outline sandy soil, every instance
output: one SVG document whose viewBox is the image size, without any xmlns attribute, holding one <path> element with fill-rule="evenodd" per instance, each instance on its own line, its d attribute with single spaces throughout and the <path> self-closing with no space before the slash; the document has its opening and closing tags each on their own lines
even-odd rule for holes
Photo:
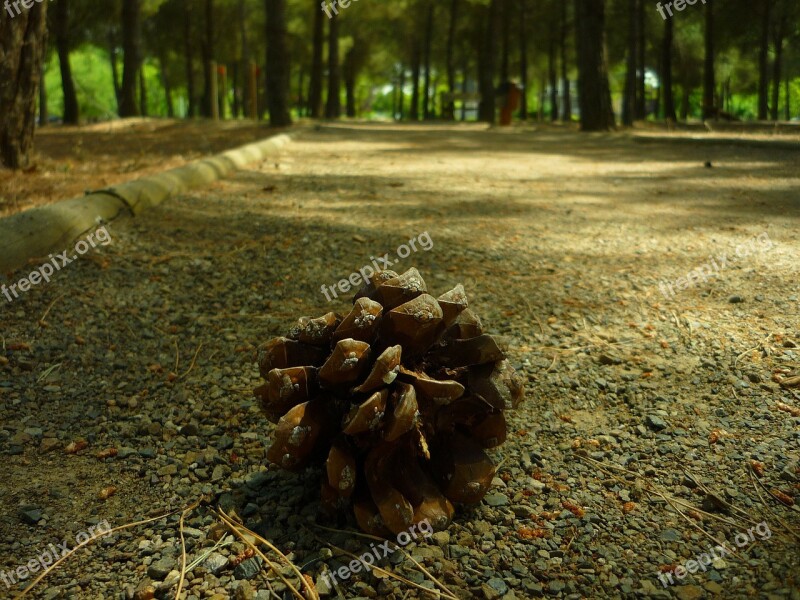
<svg viewBox="0 0 800 600">
<path fill-rule="evenodd" d="M 83 195 L 86 191 L 98 189 L 181 165 L 193 160 L 267 137 L 271 132 L 266 125 L 240 121 L 218 122 L 136 118 L 75 127 L 50 126 L 36 131 L 33 165 L 23 173 L 14 173 L 0 168 L 0 217 L 33 207 Z"/>
</svg>

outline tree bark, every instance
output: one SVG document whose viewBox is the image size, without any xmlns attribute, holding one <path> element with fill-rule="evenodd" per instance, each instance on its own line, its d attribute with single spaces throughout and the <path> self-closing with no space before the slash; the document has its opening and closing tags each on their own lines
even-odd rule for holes
<svg viewBox="0 0 800 600">
<path fill-rule="evenodd" d="M 403 121 L 405 114 L 405 97 L 404 90 L 406 74 L 406 65 L 401 63 L 401 68 L 399 76 L 399 97 L 398 116 L 398 120 Z"/>
<path fill-rule="evenodd" d="M 581 127 L 582 131 L 603 131 L 613 129 L 615 125 L 608 79 L 608 71 L 605 44 L 605 0 L 575 0 L 576 34 L 576 50 L 578 69 L 578 95 Z"/>
<path fill-rule="evenodd" d="M 174 105 L 172 95 L 172 88 L 167 71 L 167 63 L 166 59 L 163 55 L 159 57 L 159 68 L 162 86 L 164 90 L 167 115 L 170 119 L 174 117 Z"/>
<path fill-rule="evenodd" d="M 641 120 L 646 119 L 646 97 L 645 76 L 646 24 L 643 4 L 643 0 L 636 0 L 636 7 L 637 25 L 636 29 L 637 35 L 637 40 L 636 105 L 635 118 Z"/>
<path fill-rule="evenodd" d="M 412 39 L 412 53 L 411 57 L 412 79 L 412 93 L 409 111 L 409 119 L 413 121 L 419 121 L 419 116 L 420 94 L 419 85 L 419 81 L 421 69 L 421 57 L 422 53 L 420 47 L 420 41 L 418 35 L 414 35 Z"/>
<path fill-rule="evenodd" d="M 550 92 L 550 122 L 558 121 L 559 112 L 558 99 L 558 84 L 556 58 L 556 46 L 553 34 L 551 34 L 549 42 L 548 53 L 548 72 Z"/>
<path fill-rule="evenodd" d="M 479 106 L 479 120 L 491 124 L 495 123 L 495 74 L 498 21 L 500 14 L 499 0 L 491 0 L 488 9 L 482 33 L 478 59 L 479 67 L 479 88 L 481 99 Z"/>
<path fill-rule="evenodd" d="M 637 39 L 637 23 L 636 12 L 637 0 L 628 0 L 628 42 L 626 66 L 626 74 L 623 94 L 622 111 L 621 117 L 623 125 L 627 126 L 631 126 L 635 118 L 636 92 L 636 71 Z"/>
<path fill-rule="evenodd" d="M 427 119 L 431 118 L 431 101 L 430 96 L 431 74 L 431 51 L 433 32 L 434 8 L 432 0 L 428 0 L 428 6 L 425 31 L 424 52 L 424 66 L 425 72 L 424 79 L 423 102 L 423 119 Z"/>
<path fill-rule="evenodd" d="M 265 0 L 267 18 L 266 25 L 267 44 L 266 67 L 267 98 L 271 127 L 281 127 L 290 125 L 292 121 L 290 111 L 290 80 L 291 72 L 288 39 L 286 11 L 286 0 Z"/>
<path fill-rule="evenodd" d="M 571 122 L 572 117 L 571 106 L 571 97 L 570 82 L 568 76 L 568 38 L 569 32 L 568 9 L 568 4 L 565 0 L 562 4 L 561 25 L 560 31 L 561 33 L 561 71 L 563 94 L 563 103 L 562 120 L 568 123 Z"/>
<path fill-rule="evenodd" d="M 526 26 L 528 0 L 520 0 L 519 26 L 520 60 L 520 79 L 522 90 L 520 105 L 520 112 L 519 116 L 521 120 L 527 120 L 528 114 L 527 96 L 528 94 L 528 59 L 527 36 L 527 24 Z"/>
<path fill-rule="evenodd" d="M 786 16 L 783 12 L 779 18 L 776 29 L 774 42 L 775 54 L 772 77 L 772 99 L 771 116 L 773 121 L 777 121 L 779 117 L 779 99 L 782 75 L 783 44 L 786 26 Z"/>
<path fill-rule="evenodd" d="M 664 20 L 664 35 L 662 45 L 662 78 L 664 118 L 669 120 L 676 121 L 676 116 L 675 105 L 673 92 L 672 73 L 673 33 L 674 26 L 672 18 Z"/>
<path fill-rule="evenodd" d="M 39 84 L 39 127 L 45 127 L 48 125 L 49 119 L 47 99 L 47 94 L 45 82 L 45 69 L 43 66 Z"/>
<path fill-rule="evenodd" d="M 139 109 L 136 98 L 137 86 L 137 76 L 139 72 L 140 60 L 141 16 L 141 0 L 123 0 L 122 9 L 122 28 L 124 57 L 123 62 L 123 72 L 119 113 L 121 117 L 139 116 Z"/>
<path fill-rule="evenodd" d="M 503 84 L 510 80 L 510 71 L 509 66 L 511 39 L 510 26 L 511 28 L 511 4 L 510 0 L 504 0 L 501 6 L 502 34 L 500 80 Z"/>
<path fill-rule="evenodd" d="M 758 109 L 758 120 L 766 120 L 768 117 L 769 71 L 768 59 L 769 53 L 769 35 L 771 16 L 772 0 L 762 0 L 762 16 L 759 55 Z"/>
<path fill-rule="evenodd" d="M 108 36 L 109 52 L 109 57 L 112 74 L 112 80 L 115 98 L 117 105 L 117 112 L 119 113 L 121 102 L 121 93 L 120 80 L 118 68 L 118 58 L 117 45 L 112 32 L 109 32 Z"/>
<path fill-rule="evenodd" d="M 308 104 L 309 114 L 311 118 L 318 118 L 322 116 L 323 78 L 324 29 L 324 14 L 319 5 L 318 0 L 311 0 L 314 11 L 312 50 L 312 61 L 310 77 Z"/>
<path fill-rule="evenodd" d="M 30 162 L 36 117 L 36 100 L 43 67 L 46 39 L 46 13 L 47 3 L 38 3 L 26 11 L 12 18 L 4 10 L 0 16 L 0 163 L 12 169 L 26 168 Z"/>
<path fill-rule="evenodd" d="M 345 94 L 346 100 L 345 109 L 345 113 L 348 118 L 356 118 L 356 91 L 357 69 L 357 59 L 356 52 L 358 52 L 357 46 L 358 42 L 354 40 L 354 44 L 347 53 L 344 59 L 343 70 L 343 76 L 345 87 Z"/>
<path fill-rule="evenodd" d="M 714 104 L 715 86 L 715 51 L 714 28 L 714 17 L 713 8 L 715 0 L 707 0 L 704 11 L 704 43 L 705 49 L 704 53 L 703 98 L 702 116 L 703 120 L 716 116 Z"/>
<path fill-rule="evenodd" d="M 234 74 L 235 80 L 241 80 L 241 85 L 238 89 L 242 90 L 239 95 L 240 99 L 237 114 L 238 115 L 240 109 L 242 114 L 246 118 L 252 114 L 248 106 L 251 96 L 249 76 L 250 54 L 249 42 L 247 34 L 247 4 L 245 0 L 239 0 L 238 11 L 239 20 L 240 52 L 241 60 L 238 68 L 235 69 Z"/>
<path fill-rule="evenodd" d="M 183 25 L 185 73 L 187 90 L 187 118 L 192 118 L 196 116 L 197 112 L 196 107 L 195 82 L 193 64 L 193 52 L 191 32 L 191 14 L 189 6 L 190 0 L 184 0 L 184 21 Z"/>
<path fill-rule="evenodd" d="M 218 101 L 214 96 L 212 79 L 216 77 L 216 71 L 213 64 L 214 60 L 214 4 L 213 0 L 206 0 L 205 5 L 205 36 L 202 45 L 203 70 L 204 80 L 203 107 L 203 114 L 205 117 L 212 118 L 216 112 L 213 105 Z"/>
<path fill-rule="evenodd" d="M 790 82 L 790 78 L 787 68 L 787 72 L 784 77 L 785 98 L 784 119 L 788 122 L 791 118 L 791 103 Z"/>
<path fill-rule="evenodd" d="M 446 65 L 448 85 L 448 89 L 451 94 L 456 92 L 456 69 L 454 55 L 454 48 L 459 0 L 451 0 L 448 31 L 446 46 Z M 442 107 L 444 117 L 449 120 L 455 120 L 455 102 L 451 100 L 445 107 Z"/>
<path fill-rule="evenodd" d="M 328 87 L 325 113 L 327 118 L 332 119 L 338 119 L 341 114 L 341 101 L 340 97 L 341 83 L 341 71 L 339 57 L 339 16 L 334 14 L 329 23 L 328 54 Z"/>
<path fill-rule="evenodd" d="M 53 21 L 56 45 L 59 61 L 62 86 L 64 111 L 62 118 L 64 124 L 76 126 L 79 122 L 79 106 L 69 59 L 71 45 L 69 37 L 70 26 L 69 17 L 70 13 L 69 0 L 57 0 L 55 7 L 55 17 Z"/>
<path fill-rule="evenodd" d="M 144 65 L 142 64 L 138 74 L 139 92 L 139 103 L 141 116 L 148 116 L 148 110 L 147 91 L 145 74 L 144 69 Z"/>
</svg>

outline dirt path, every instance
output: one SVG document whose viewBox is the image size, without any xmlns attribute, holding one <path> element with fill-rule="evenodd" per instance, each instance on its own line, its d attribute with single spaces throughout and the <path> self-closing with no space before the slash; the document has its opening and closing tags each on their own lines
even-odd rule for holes
<svg viewBox="0 0 800 600">
<path fill-rule="evenodd" d="M 322 126 L 292 143 L 282 157 L 170 202 L 137 220 L 118 221 L 108 227 L 113 243 L 79 260 L 10 304 L 0 295 L 4 354 L 0 356 L 0 478 L 0 572 L 15 569 L 47 547 L 103 520 L 117 526 L 219 491 L 221 504 L 242 514 L 250 527 L 273 540 L 315 579 L 323 562 L 333 569 L 339 564 L 304 525 L 318 514 L 318 474 L 291 475 L 263 466 L 270 429 L 248 392 L 260 381 L 252 359 L 255 345 L 284 331 L 296 317 L 346 309 L 347 299 L 328 301 L 322 291 L 378 257 L 427 232 L 433 245 L 400 260 L 394 270 L 417 266 L 432 289 L 442 292 L 461 281 L 489 331 L 511 336 L 511 361 L 528 376 L 527 400 L 511 418 L 509 441 L 494 454 L 501 466 L 495 489 L 479 507 L 461 511 L 451 529 L 411 552 L 462 598 L 704 598 L 800 598 L 800 511 L 768 497 L 771 489 L 786 501 L 800 497 L 800 388 L 782 388 L 777 381 L 800 370 L 800 232 L 800 152 L 740 146 L 636 141 L 625 135 L 582 135 L 554 130 L 483 131 L 479 126 Z M 38 588 L 40 598 L 133 596 L 136 587 L 159 586 L 180 563 L 177 516 L 105 539 L 99 549 L 77 556 Z M 186 577 L 190 597 L 268 598 L 263 580 L 225 562 L 245 550 L 239 542 L 216 549 L 212 560 Z M 415 589 L 361 573 L 342 587 L 343 597 L 423 598 Z M 214 518 L 198 510 L 187 519 L 189 562 L 215 543 Z M 738 554 L 718 556 L 701 570 L 690 565 L 723 541 Z M 368 543 L 351 536 L 330 536 L 339 545 L 359 554 Z M 419 583 L 424 578 L 393 556 L 391 569 Z M 19 506 L 44 513 L 37 525 L 25 524 Z M 90 445 L 78 454 L 66 454 L 65 445 L 82 437 Z M 111 446 L 119 453 L 101 461 L 96 454 Z M 104 501 L 97 494 L 111 485 L 117 492 Z M 753 483 L 753 460 L 766 489 Z M 670 573 L 675 585 L 661 585 L 661 572 Z"/>
</svg>

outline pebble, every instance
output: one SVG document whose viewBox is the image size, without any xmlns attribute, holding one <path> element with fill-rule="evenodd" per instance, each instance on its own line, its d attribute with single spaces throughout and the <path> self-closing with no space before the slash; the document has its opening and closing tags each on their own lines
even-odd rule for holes
<svg viewBox="0 0 800 600">
<path fill-rule="evenodd" d="M 507 496 L 501 493 L 488 493 L 484 498 L 485 503 L 493 507 L 503 506 L 508 504 L 509 500 Z"/>
</svg>

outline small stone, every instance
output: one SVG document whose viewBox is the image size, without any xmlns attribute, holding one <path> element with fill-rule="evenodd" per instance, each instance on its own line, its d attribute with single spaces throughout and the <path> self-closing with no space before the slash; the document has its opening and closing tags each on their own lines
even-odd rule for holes
<svg viewBox="0 0 800 600">
<path fill-rule="evenodd" d="M 551 593 L 555 594 L 559 593 L 565 589 L 566 585 L 563 581 L 558 580 L 554 580 L 549 583 L 548 587 Z"/>
<path fill-rule="evenodd" d="M 648 415 L 645 420 L 645 423 L 649 429 L 656 432 L 661 431 L 667 428 L 667 424 L 661 417 L 654 415 Z"/>
<path fill-rule="evenodd" d="M 132 456 L 140 454 L 133 448 L 127 447 L 119 447 L 117 457 L 121 459 L 126 459 Z"/>
<path fill-rule="evenodd" d="M 509 502 L 508 497 L 503 494 L 499 493 L 492 493 L 484 496 L 484 501 L 490 506 L 495 507 L 507 505 Z"/>
<path fill-rule="evenodd" d="M 738 295 L 733 295 L 728 298 L 728 302 L 733 304 L 738 303 L 742 303 L 745 301 L 743 297 Z"/>
<path fill-rule="evenodd" d="M 259 557 L 252 557 L 245 560 L 238 565 L 234 570 L 234 577 L 240 580 L 251 579 L 261 570 L 262 559 Z"/>
<path fill-rule="evenodd" d="M 228 565 L 230 561 L 224 556 L 216 552 L 212 552 L 202 564 L 202 567 L 217 577 Z"/>
<path fill-rule="evenodd" d="M 174 559 L 167 557 L 163 557 L 160 559 L 150 564 L 147 570 L 147 574 L 152 580 L 163 581 L 176 566 L 176 562 Z"/>
<path fill-rule="evenodd" d="M 197 425 L 193 423 L 189 423 L 189 424 L 182 426 L 179 431 L 181 435 L 189 437 L 190 436 L 197 436 L 199 433 L 199 429 Z"/>
<path fill-rule="evenodd" d="M 57 438 L 44 438 L 41 443 L 39 448 L 40 452 L 45 453 L 50 452 L 60 447 L 61 444 Z"/>
<path fill-rule="evenodd" d="M 252 600 L 255 596 L 255 592 L 252 586 L 249 582 L 245 581 L 241 581 L 236 589 L 234 596 L 235 600 Z"/>
<path fill-rule="evenodd" d="M 674 529 L 669 528 L 662 531 L 660 537 L 661 541 L 671 541 L 669 542 L 679 541 L 681 538 L 680 533 Z"/>
<path fill-rule="evenodd" d="M 701 587 L 694 585 L 684 585 L 676 588 L 675 590 L 675 594 L 679 600 L 696 600 L 704 596 L 704 592 Z"/>
<path fill-rule="evenodd" d="M 18 510 L 18 514 L 22 522 L 29 525 L 36 525 L 43 517 L 42 509 L 33 505 L 27 505 L 19 508 Z"/>
</svg>

